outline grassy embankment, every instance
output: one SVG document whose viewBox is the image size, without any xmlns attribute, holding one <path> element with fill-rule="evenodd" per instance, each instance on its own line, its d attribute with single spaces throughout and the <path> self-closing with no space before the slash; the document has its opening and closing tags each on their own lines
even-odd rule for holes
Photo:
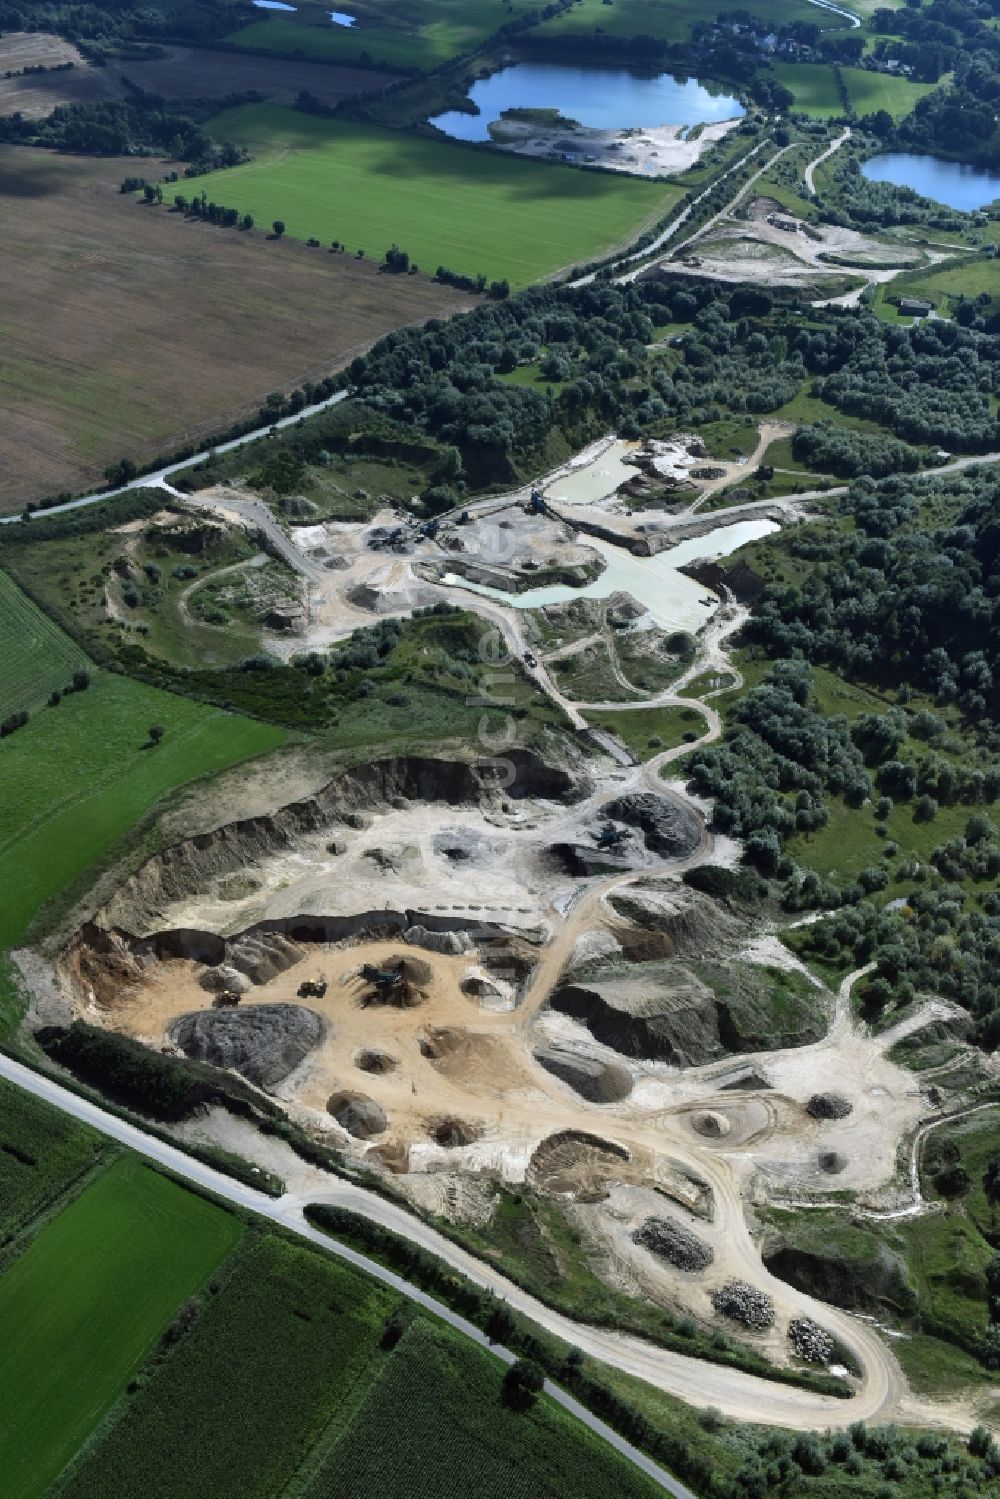
<svg viewBox="0 0 1000 1499">
<path fill-rule="evenodd" d="M 564 267 L 607 253 L 665 215 L 681 194 L 679 187 L 569 168 L 341 121 L 325 120 L 274 107 L 253 105 L 224 111 L 208 123 L 213 135 L 248 146 L 256 155 L 252 163 L 199 178 L 199 188 L 215 200 L 251 213 L 262 226 L 281 219 L 290 236 L 330 243 L 334 238 L 378 261 L 396 243 L 429 275 L 440 265 L 466 274 L 508 279 L 512 287 L 524 287 Z"/>
<path fill-rule="evenodd" d="M 87 691 L 73 694 L 55 708 L 45 708 L 0 746 L 0 882 L 6 894 L 0 913 L 0 946 L 15 946 L 44 904 L 94 866 L 162 797 L 188 782 L 280 746 L 287 738 L 283 729 L 214 709 L 118 676 L 98 672 Z M 162 743 L 152 746 L 147 731 L 155 723 L 165 728 Z"/>
<path fill-rule="evenodd" d="M 45 701 L 51 691 L 61 690 L 71 681 L 74 671 L 89 666 L 85 653 L 45 615 L 38 610 L 7 575 L 0 571 L 0 719 L 19 711 L 29 711 Z"/>
<path fill-rule="evenodd" d="M 906 1334 L 893 1341 L 893 1349 L 915 1391 L 942 1398 L 970 1390 L 1000 1389 L 1000 1373 L 986 1369 L 978 1357 L 988 1320 L 986 1270 L 1000 1236 L 1000 1222 L 985 1196 L 982 1183 L 987 1161 L 1000 1150 L 997 1112 L 986 1110 L 931 1132 L 924 1148 L 922 1186 L 933 1209 L 917 1218 L 886 1223 L 849 1221 L 839 1210 L 768 1211 L 765 1216 L 770 1234 L 827 1268 L 818 1272 L 827 1278 L 826 1295 L 839 1283 L 838 1300 L 873 1312 Z M 967 1185 L 952 1195 L 942 1196 L 935 1183 L 936 1172 L 945 1164 L 961 1166 Z M 852 1285 L 866 1287 L 865 1296 L 857 1302 Z M 814 1286 L 809 1268 L 802 1283 L 804 1290 Z"/>
<path fill-rule="evenodd" d="M 109 1140 L 5 1082 L 0 1082 L 0 1242 L 6 1248 L 31 1220 L 44 1213 L 92 1170 L 110 1146 Z"/>
</svg>

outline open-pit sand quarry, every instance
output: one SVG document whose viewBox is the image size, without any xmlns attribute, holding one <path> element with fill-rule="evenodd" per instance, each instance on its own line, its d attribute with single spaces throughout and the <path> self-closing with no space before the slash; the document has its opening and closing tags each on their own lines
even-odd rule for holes
<svg viewBox="0 0 1000 1499">
<path fill-rule="evenodd" d="M 793 1046 L 732 1054 L 723 1031 L 754 1024 L 756 1012 L 735 1006 L 724 1027 L 720 1002 L 688 965 L 706 960 L 768 974 L 773 947 L 752 942 L 747 916 L 685 886 L 678 874 L 718 853 L 700 815 L 641 766 L 627 772 L 603 760 L 563 770 L 521 753 L 510 785 L 474 762 L 396 759 L 357 768 L 270 813 L 206 829 L 163 850 L 127 880 L 63 951 L 58 971 L 73 1013 L 155 1045 L 233 1067 L 277 1098 L 318 1138 L 384 1172 L 423 1210 L 487 1226 L 496 1182 L 524 1183 L 563 1202 L 601 1275 L 620 1290 L 746 1334 L 714 1310 L 712 1297 L 734 1279 L 764 1291 L 776 1308 L 773 1325 L 747 1335 L 778 1362 L 789 1362 L 788 1322 L 807 1314 L 857 1352 L 870 1385 L 873 1360 L 884 1364 L 877 1409 L 889 1408 L 900 1388 L 893 1361 L 870 1328 L 789 1288 L 764 1269 L 746 1215 L 753 1202 L 822 1199 L 849 1189 L 861 1209 L 876 1213 L 906 1210 L 911 1185 L 897 1158 L 927 1109 L 915 1081 L 849 1020 L 847 986 L 838 998 L 815 986 Z M 198 1131 L 273 1165 L 272 1148 L 243 1123 L 214 1112 Z M 621 838 L 609 854 L 596 846 L 609 825 Z M 572 850 L 593 854 L 582 875 Z M 292 1167 L 290 1185 L 311 1191 Z M 319 998 L 302 984 L 327 986 Z"/>
<path fill-rule="evenodd" d="M 225 777 L 164 820 L 165 846 L 103 898 L 60 953 L 44 1020 L 82 1019 L 234 1070 L 277 1100 L 316 1138 L 388 1177 L 420 1213 L 488 1229 L 501 1184 L 522 1184 L 562 1207 L 595 1272 L 614 1288 L 748 1340 L 780 1364 L 795 1362 L 788 1326 L 805 1316 L 833 1335 L 862 1372 L 851 1374 L 829 1350 L 824 1360 L 853 1393 L 847 1401 L 760 1380 L 530 1308 L 556 1331 L 667 1390 L 740 1416 L 811 1427 L 896 1415 L 965 1424 L 970 1411 L 920 1406 L 910 1395 L 889 1347 L 869 1324 L 796 1291 L 765 1268 L 754 1235 L 756 1206 L 852 1201 L 854 1213 L 891 1216 L 921 1210 L 911 1167 L 920 1122 L 933 1112 L 915 1077 L 887 1059 L 891 1035 L 873 1038 L 851 1018 L 849 979 L 835 995 L 804 970 L 752 909 L 699 892 L 681 878 L 699 865 L 734 866 L 739 850 L 710 833 L 704 809 L 662 773 L 689 743 L 636 764 L 588 735 L 585 717 L 556 690 L 542 663 L 524 664 L 564 711 L 574 731 L 548 735 L 545 752 L 512 749 L 503 759 L 388 757 L 333 774 L 304 758 Z M 407 533 L 390 564 L 424 588 L 460 595 L 520 653 L 524 643 L 511 606 L 435 582 L 461 558 L 469 572 L 488 565 L 517 589 L 540 553 L 584 581 L 595 553 L 557 513 L 533 514 L 523 495 L 486 503 L 430 541 Z M 326 1199 L 384 1216 L 513 1298 L 525 1294 L 400 1210 L 307 1164 L 245 1121 L 213 1109 L 179 1129 L 183 1137 L 214 1141 L 280 1172 L 293 1203 Z M 331 639 L 380 611 L 377 577 L 388 561 L 361 525 L 339 533 L 348 566 L 328 567 L 333 529 L 280 539 Z M 741 612 L 717 599 L 693 662 L 669 689 L 630 705 L 682 704 L 698 711 L 707 743 L 722 731 L 711 703 L 684 697 L 685 684 L 711 667 L 738 681 L 724 648 Z M 734 517 L 650 516 L 580 507 L 647 557 L 695 523 L 711 531 Z M 230 491 L 195 501 L 257 526 L 262 505 Z M 717 1309 L 719 1292 L 752 1316 L 757 1291 L 774 1314 L 754 1329 Z M 491 535 L 503 540 L 503 562 L 488 558 Z M 401 614 L 416 603 L 396 597 L 388 602 Z"/>
</svg>

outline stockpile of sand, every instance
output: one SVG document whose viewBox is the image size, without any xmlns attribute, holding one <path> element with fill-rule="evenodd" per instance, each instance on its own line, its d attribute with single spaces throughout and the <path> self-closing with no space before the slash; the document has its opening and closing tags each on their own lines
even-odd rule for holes
<svg viewBox="0 0 1000 1499">
<path fill-rule="evenodd" d="M 327 1110 L 348 1133 L 360 1139 L 367 1139 L 384 1132 L 389 1124 L 384 1110 L 375 1100 L 363 1094 L 344 1090 L 331 1095 L 327 1104 Z"/>
</svg>

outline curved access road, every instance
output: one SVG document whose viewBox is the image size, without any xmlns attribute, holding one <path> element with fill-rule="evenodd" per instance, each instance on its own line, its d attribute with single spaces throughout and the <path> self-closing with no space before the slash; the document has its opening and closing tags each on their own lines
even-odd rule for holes
<svg viewBox="0 0 1000 1499">
<path fill-rule="evenodd" d="M 896 1366 L 875 1332 L 851 1319 L 850 1338 L 863 1357 L 866 1374 L 862 1389 L 851 1399 L 840 1399 L 772 1381 L 660 1348 L 636 1337 L 581 1324 L 549 1308 L 505 1278 L 499 1271 L 456 1245 L 398 1205 L 357 1185 L 316 1172 L 317 1190 L 272 1199 L 190 1157 L 179 1148 L 146 1134 L 139 1126 L 114 1115 L 7 1056 L 0 1054 L 0 1076 L 117 1140 L 148 1159 L 220 1197 L 294 1232 L 358 1267 L 512 1363 L 514 1354 L 489 1342 L 480 1330 L 383 1266 L 310 1227 L 302 1213 L 307 1201 L 324 1201 L 353 1211 L 417 1243 L 542 1327 L 588 1355 L 694 1405 L 713 1406 L 735 1419 L 808 1430 L 844 1426 L 855 1420 L 875 1419 L 889 1412 L 903 1393 Z M 559 1388 L 548 1383 L 549 1394 L 678 1499 L 695 1499 L 690 1490 L 622 1439 Z"/>
<path fill-rule="evenodd" d="M 850 138 L 852 133 L 850 127 L 846 127 L 841 135 L 835 140 L 818 156 L 805 166 L 803 175 L 806 188 L 810 194 L 815 193 L 813 173 L 825 161 L 836 153 L 845 142 Z"/>
<path fill-rule="evenodd" d="M 215 444 L 189 457 L 140 476 L 120 486 L 84 496 L 35 512 L 40 518 L 86 507 L 135 490 L 146 488 L 169 487 L 168 481 L 172 476 L 206 460 L 214 454 L 224 454 L 236 450 L 270 434 L 321 412 L 346 399 L 349 392 L 342 390 L 327 399 L 304 408 L 292 415 L 259 427 L 237 438 L 221 443 Z M 23 522 L 25 516 L 20 513 L 0 517 L 0 524 L 15 524 Z"/>
</svg>

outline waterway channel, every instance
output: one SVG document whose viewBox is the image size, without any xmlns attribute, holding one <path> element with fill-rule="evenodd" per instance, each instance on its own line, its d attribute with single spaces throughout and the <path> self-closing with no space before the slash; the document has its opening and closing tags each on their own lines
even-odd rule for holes
<svg viewBox="0 0 1000 1499">
<path fill-rule="evenodd" d="M 636 557 L 624 549 L 596 539 L 585 538 L 586 543 L 602 554 L 607 565 L 599 578 L 581 588 L 558 585 L 533 588 L 515 594 L 469 581 L 455 574 L 447 574 L 442 581 L 520 609 L 537 608 L 581 598 L 606 598 L 620 590 L 631 594 L 649 611 L 645 623 L 668 631 L 683 630 L 694 633 L 704 625 L 717 607 L 718 599 L 703 586 L 677 569 L 696 560 L 725 556 L 779 528 L 768 519 L 754 519 L 719 527 L 703 535 L 685 539 L 669 550 L 650 557 Z"/>
</svg>

